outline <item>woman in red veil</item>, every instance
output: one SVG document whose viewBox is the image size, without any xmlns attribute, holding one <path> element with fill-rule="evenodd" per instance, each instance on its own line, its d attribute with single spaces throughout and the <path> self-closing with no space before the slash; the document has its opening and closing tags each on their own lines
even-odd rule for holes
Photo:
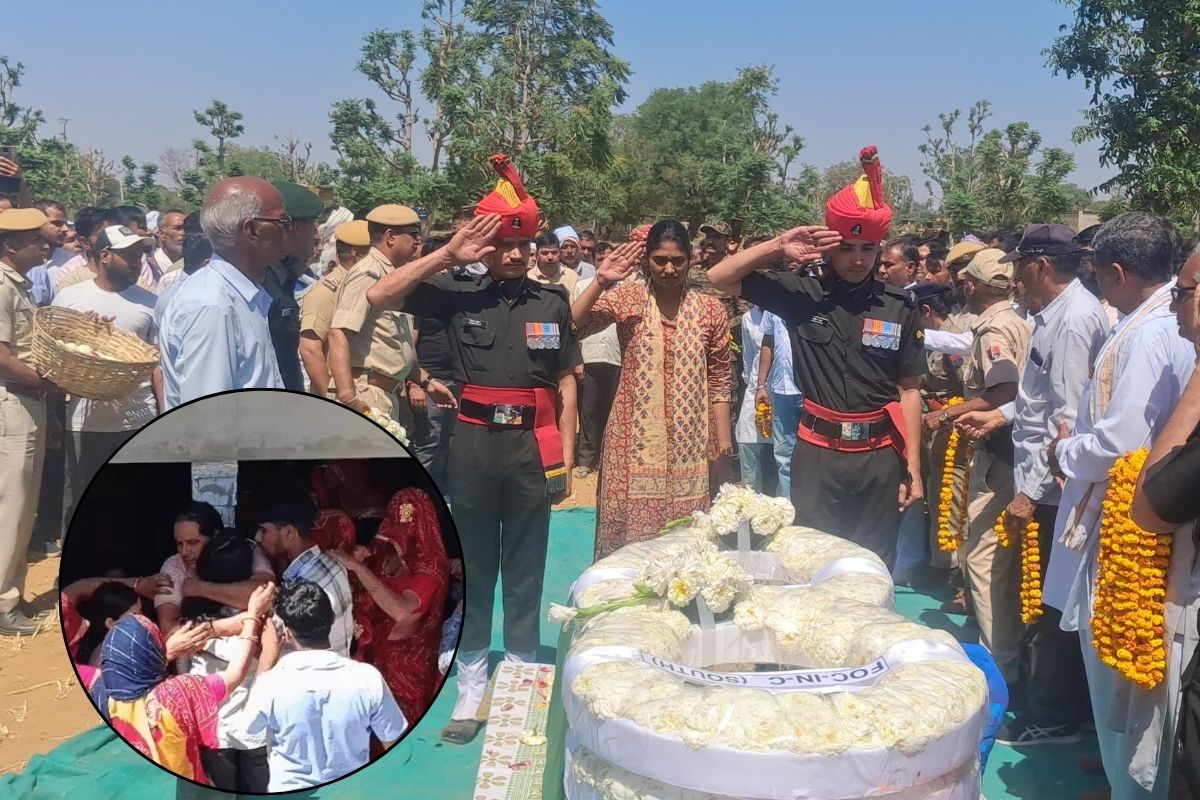
<svg viewBox="0 0 1200 800">
<path fill-rule="evenodd" d="M 403 489 L 391 499 L 372 548 L 356 547 L 349 555 L 334 548 L 327 553 L 346 567 L 356 581 L 354 602 L 356 629 L 360 629 L 356 658 L 379 669 L 410 724 L 415 724 L 430 705 L 442 681 L 438 660 L 449 575 L 449 569 L 436 507 L 424 489 Z"/>
</svg>

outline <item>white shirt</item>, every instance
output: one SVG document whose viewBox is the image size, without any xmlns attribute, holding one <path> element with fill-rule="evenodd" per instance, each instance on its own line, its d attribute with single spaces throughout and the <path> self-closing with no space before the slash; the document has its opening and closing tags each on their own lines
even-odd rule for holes
<svg viewBox="0 0 1200 800">
<path fill-rule="evenodd" d="M 171 267 L 174 262 L 165 252 L 164 248 L 160 247 L 154 251 L 153 258 L 160 274 L 161 275 L 165 274 Z"/>
<path fill-rule="evenodd" d="M 92 279 L 68 287 L 57 293 L 51 305 L 115 318 L 113 325 L 118 329 L 133 333 L 147 343 L 156 344 L 158 333 L 154 318 L 155 296 L 141 287 L 134 285 L 118 293 L 102 290 Z M 157 412 L 151 381 L 147 379 L 128 397 L 110 401 L 101 401 L 73 396 L 68 400 L 67 410 L 69 430 L 80 432 L 116 432 L 138 430 L 156 416 Z"/>
<path fill-rule="evenodd" d="M 974 338 L 973 333 L 969 330 L 957 333 L 953 333 L 932 329 L 925 329 L 925 351 L 944 353 L 948 355 L 966 356 L 970 354 Z"/>
<path fill-rule="evenodd" d="M 617 329 L 617 325 L 613 323 L 607 327 L 580 340 L 582 355 L 585 363 L 604 363 L 618 366 L 622 364 L 620 345 Z M 579 280 L 571 294 L 572 304 L 582 294 L 584 290 L 594 282 L 596 278 L 584 278 Z M 602 292 L 611 291 L 612 286 Z"/>
<path fill-rule="evenodd" d="M 274 668 L 258 676 L 251 698 L 251 732 L 264 732 L 268 738 L 269 792 L 274 793 L 312 787 L 340 778 L 368 763 L 371 734 L 384 743 L 396 741 L 409 726 L 379 671 L 371 665 L 354 661 L 327 650 L 304 650 L 284 654 Z"/>
<path fill-rule="evenodd" d="M 741 317 L 742 375 L 746 388 L 738 415 L 735 436 L 736 441 L 740 444 L 770 444 L 771 439 L 762 437 L 757 430 L 756 417 L 756 392 L 758 368 L 764 332 L 765 317 L 770 315 L 757 306 L 752 306 L 750 310 Z"/>
<path fill-rule="evenodd" d="M 251 662 L 250 671 L 245 681 L 227 694 L 218 711 L 217 734 L 220 749 L 253 750 L 267 745 L 267 736 L 264 730 L 251 734 L 249 730 L 253 717 L 247 708 L 257 675 L 258 663 L 255 658 Z M 227 669 L 238 647 L 239 636 L 229 636 L 210 640 L 202 651 L 190 657 L 189 674 L 200 676 L 217 674 Z"/>
<path fill-rule="evenodd" d="M 795 382 L 790 336 L 786 323 L 780 317 L 768 311 L 763 317 L 764 335 L 773 336 L 772 364 L 768 376 L 768 389 L 772 394 L 796 396 L 803 394 Z M 756 381 L 747 385 L 756 385 Z"/>
<path fill-rule="evenodd" d="M 1108 472 L 1118 458 L 1151 444 L 1170 416 L 1195 368 L 1196 358 L 1194 347 L 1179 335 L 1175 316 L 1166 305 L 1150 318 L 1139 318 L 1138 310 L 1124 317 L 1110 334 L 1095 363 L 1101 364 L 1112 347 L 1119 347 L 1115 360 L 1113 389 L 1105 415 L 1095 419 L 1091 409 L 1092 393 L 1098 390 L 1094 380 L 1088 382 L 1081 397 L 1074 435 L 1061 441 L 1055 453 L 1066 479 L 1055 527 L 1054 541 L 1049 559 L 1043 598 L 1045 603 L 1063 612 L 1062 629 L 1077 631 L 1081 614 L 1091 614 L 1100 510 L 1108 484 Z M 1073 550 L 1058 541 L 1080 506 L 1079 524 L 1087 529 L 1087 542 L 1081 550 Z M 1171 283 L 1159 289 L 1147 303 L 1153 302 L 1170 291 Z M 1131 322 L 1137 326 L 1117 339 Z"/>
<path fill-rule="evenodd" d="M 1031 316 L 1034 327 L 1030 342 L 1030 352 L 1022 373 L 1016 403 L 1013 433 L 1014 449 L 1014 488 L 1035 502 L 1056 506 L 1060 498 L 1060 489 L 1049 469 L 1048 445 L 1057 436 L 1059 421 L 1072 430 L 1077 416 L 1079 399 L 1089 378 L 1095 358 L 1107 337 L 1109 328 L 1107 316 L 1097 300 L 1078 280 L 1074 280 L 1049 304 L 1040 312 Z"/>
</svg>

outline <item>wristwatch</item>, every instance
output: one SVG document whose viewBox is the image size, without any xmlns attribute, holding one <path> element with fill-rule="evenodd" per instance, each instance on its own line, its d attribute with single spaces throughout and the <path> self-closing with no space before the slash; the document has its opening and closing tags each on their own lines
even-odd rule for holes
<svg viewBox="0 0 1200 800">
<path fill-rule="evenodd" d="M 416 382 L 416 385 L 420 387 L 423 390 L 427 390 L 428 386 L 432 379 L 430 375 L 426 375 L 424 379 Z"/>
</svg>

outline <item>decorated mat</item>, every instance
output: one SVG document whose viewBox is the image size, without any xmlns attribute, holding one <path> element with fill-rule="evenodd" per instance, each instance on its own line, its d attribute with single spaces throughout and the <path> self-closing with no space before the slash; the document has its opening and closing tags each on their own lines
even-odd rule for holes
<svg viewBox="0 0 1200 800">
<path fill-rule="evenodd" d="M 473 800 L 536 800 L 542 796 L 542 780 L 547 749 L 545 731 L 547 714 L 555 677 L 555 666 L 544 664 L 517 664 L 502 661 L 496 668 L 491 701 Z"/>
</svg>

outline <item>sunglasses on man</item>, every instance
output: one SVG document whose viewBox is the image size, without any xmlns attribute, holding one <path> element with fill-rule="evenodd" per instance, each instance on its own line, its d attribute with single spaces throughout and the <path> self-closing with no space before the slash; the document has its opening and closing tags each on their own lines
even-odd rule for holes
<svg viewBox="0 0 1200 800">
<path fill-rule="evenodd" d="M 1171 297 L 1173 303 L 1178 303 L 1182 301 L 1186 295 L 1196 291 L 1197 287 L 1196 286 L 1188 287 L 1183 287 L 1175 286 L 1170 289 Z"/>
</svg>

